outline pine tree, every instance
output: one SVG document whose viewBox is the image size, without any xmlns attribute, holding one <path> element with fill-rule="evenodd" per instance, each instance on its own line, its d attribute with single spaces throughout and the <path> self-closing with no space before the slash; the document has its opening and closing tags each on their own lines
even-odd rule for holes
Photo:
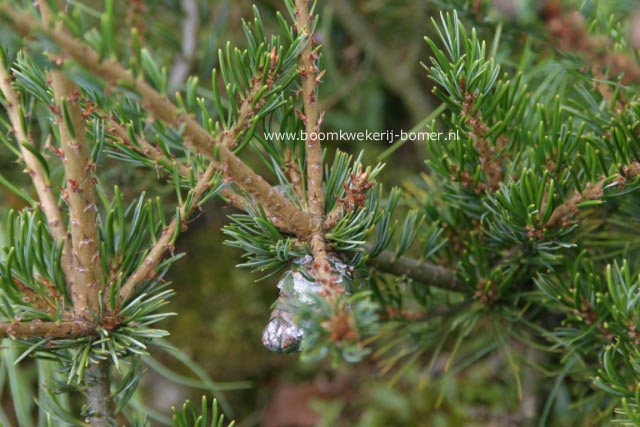
<svg viewBox="0 0 640 427">
<path fill-rule="evenodd" d="M 0 263 L 0 334 L 9 341 L 3 355 L 6 364 L 36 358 L 40 375 L 38 425 L 148 425 L 149 421 L 130 401 L 143 374 L 149 347 L 166 345 L 157 323 L 171 315 L 164 310 L 173 293 L 164 277 L 180 255 L 173 246 L 208 199 L 217 198 L 236 208 L 224 230 L 230 246 L 240 248 L 256 277 L 278 276 L 279 295 L 263 334 L 263 343 L 273 351 L 295 352 L 308 362 L 329 358 L 335 363 L 375 360 L 382 371 L 396 379 L 418 365 L 422 383 L 449 375 L 493 353 L 502 354 L 522 401 L 531 393 L 525 377 L 529 367 L 546 369 L 548 396 L 538 407 L 540 414 L 521 414 L 545 426 L 561 386 L 569 384 L 580 416 L 640 426 L 640 362 L 638 328 L 640 261 L 638 250 L 640 167 L 637 40 L 628 36 L 632 23 L 618 18 L 633 6 L 624 2 L 609 10 L 586 4 L 580 10 L 549 0 L 537 12 L 510 2 L 460 1 L 444 2 L 426 30 L 431 57 L 422 64 L 440 105 L 431 111 L 414 78 L 404 75 L 393 81 L 394 66 L 373 36 L 368 45 L 391 88 L 405 101 L 426 148 L 426 167 L 401 189 L 385 187 L 375 179 L 384 175 L 384 164 L 365 164 L 364 157 L 321 145 L 324 115 L 317 95 L 324 76 L 322 49 L 314 35 L 320 15 L 309 0 L 285 0 L 277 34 L 267 35 L 257 7 L 251 21 L 242 23 L 245 39 L 241 49 L 222 44 L 208 83 L 186 76 L 194 55 L 185 33 L 180 59 L 169 72 L 161 51 L 154 53 L 142 27 L 140 2 L 132 2 L 127 32 L 120 29 L 116 1 L 107 0 L 100 12 L 78 2 L 39 1 L 35 6 L 23 1 L 1 2 L 0 92 L 4 111 L 1 137 L 6 149 L 23 163 L 34 191 L 0 175 L 0 183 L 21 198 L 27 207 L 7 214 Z M 156 197 L 113 186 L 104 165 L 114 161 L 147 170 L 174 193 Z M 205 398 L 199 408 L 190 401 L 172 417 L 175 426 L 225 425 L 215 401 L 210 408 Z M 365 38 L 366 27 L 349 2 L 333 2 L 351 33 Z M 15 395 L 20 425 L 34 425 L 22 392 Z M 408 135 L 380 156 L 384 160 L 413 137 Z M 68 399 L 80 392 L 86 397 L 80 412 Z M 447 361 L 439 373 L 436 364 L 444 354 Z M 512 419 L 512 425 L 532 420 Z"/>
</svg>

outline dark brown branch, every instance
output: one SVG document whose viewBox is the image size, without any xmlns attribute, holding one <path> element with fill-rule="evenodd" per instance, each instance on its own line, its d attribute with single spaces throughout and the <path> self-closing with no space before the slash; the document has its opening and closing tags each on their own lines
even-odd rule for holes
<svg viewBox="0 0 640 427">
<path fill-rule="evenodd" d="M 399 276 L 406 276 L 427 285 L 451 291 L 462 292 L 466 290 L 464 285 L 457 277 L 454 272 L 444 267 L 427 262 L 422 262 L 418 260 L 404 256 L 396 257 L 394 253 L 390 251 L 384 251 L 377 256 L 368 260 L 368 264 L 383 272 Z M 371 246 L 367 246 L 366 250 L 370 250 Z"/>
</svg>

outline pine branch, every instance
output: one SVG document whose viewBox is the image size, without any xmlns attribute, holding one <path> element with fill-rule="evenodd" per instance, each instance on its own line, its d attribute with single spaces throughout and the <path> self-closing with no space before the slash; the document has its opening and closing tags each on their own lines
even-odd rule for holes
<svg viewBox="0 0 640 427">
<path fill-rule="evenodd" d="M 51 71 L 51 77 L 56 105 L 61 108 L 62 117 L 58 117 L 61 144 L 64 155 L 64 163 L 66 179 L 66 195 L 69 206 L 72 254 L 75 277 L 71 291 L 76 316 L 87 318 L 91 314 L 96 315 L 99 310 L 99 298 L 101 275 L 100 252 L 96 217 L 94 165 L 89 162 L 89 152 L 84 121 L 80 108 L 77 90 L 60 71 Z"/>
<path fill-rule="evenodd" d="M 44 32 L 59 45 L 65 57 L 70 57 L 97 76 L 114 85 L 124 85 L 135 89 L 143 99 L 144 105 L 155 117 L 177 128 L 184 127 L 185 135 L 199 153 L 209 158 L 216 167 L 227 175 L 229 179 L 249 195 L 256 198 L 270 214 L 270 218 L 284 231 L 307 239 L 315 228 L 312 219 L 294 205 L 268 183 L 264 178 L 257 174 L 222 143 L 223 136 L 213 137 L 191 116 L 182 112 L 165 97 L 144 81 L 133 77 L 131 73 L 116 61 L 101 61 L 99 55 L 88 46 L 78 41 L 57 28 L 43 28 L 28 15 L 17 11 L 8 5 L 1 5 L 0 12 L 9 18 L 11 24 L 22 36 L 29 37 L 39 32 Z"/>
<path fill-rule="evenodd" d="M 302 95 L 304 107 L 303 118 L 307 135 L 306 147 L 307 157 L 307 195 L 310 213 L 318 218 L 322 218 L 324 211 L 323 177 L 322 158 L 322 149 L 319 139 L 312 137 L 320 131 L 321 120 L 316 101 L 318 70 L 316 64 L 318 57 L 314 47 L 314 40 L 312 32 L 312 23 L 313 19 L 309 12 L 308 6 L 309 0 L 296 0 L 296 25 L 298 33 L 306 38 L 307 43 L 299 58 L 299 71 L 302 82 Z"/>
<path fill-rule="evenodd" d="M 61 147 L 64 154 L 63 162 L 66 180 L 66 200 L 69 206 L 69 215 L 71 234 L 72 259 L 75 276 L 71 290 L 75 318 L 87 320 L 100 314 L 101 282 L 102 272 L 100 246 L 98 230 L 95 185 L 96 181 L 94 173 L 96 165 L 90 162 L 85 123 L 79 100 L 80 91 L 60 70 L 51 70 L 50 74 L 55 102 L 57 108 Z M 97 365 L 90 365 L 85 373 L 84 382 L 87 389 L 87 401 L 90 413 L 88 419 L 90 427 L 101 427 L 112 425 L 114 409 L 110 393 L 109 358 Z M 52 14 L 45 2 L 39 5 L 44 25 L 53 25 Z"/>
<path fill-rule="evenodd" d="M 458 279 L 454 272 L 443 267 L 428 262 L 424 262 L 405 256 L 396 257 L 394 253 L 390 251 L 383 251 L 377 256 L 368 260 L 368 263 L 381 271 L 398 276 L 406 276 L 427 285 L 451 291 L 464 292 L 465 290 L 464 284 Z M 373 249 L 368 245 L 364 247 L 366 251 Z"/>
<path fill-rule="evenodd" d="M 191 205 L 182 204 L 179 208 L 179 218 L 175 217 L 167 227 L 162 231 L 162 235 L 151 248 L 145 259 L 128 279 L 122 287 L 120 293 L 121 302 L 126 300 L 141 283 L 149 277 L 160 262 L 167 250 L 172 247 L 173 242 L 177 229 L 179 219 L 181 224 L 186 227 L 186 221 L 199 205 L 198 203 L 207 190 L 209 190 L 211 181 L 216 173 L 216 167 L 212 162 L 206 170 L 198 180 L 193 190 L 193 195 Z"/>
<path fill-rule="evenodd" d="M 306 146 L 307 176 L 307 200 L 310 214 L 314 220 L 314 231 L 309 242 L 314 261 L 316 281 L 321 284 L 327 292 L 332 293 L 343 289 L 335 286 L 332 269 L 327 257 L 326 244 L 322 228 L 324 213 L 322 146 L 317 136 L 320 130 L 322 118 L 317 107 L 317 88 L 319 73 L 316 65 L 318 55 L 314 48 L 313 25 L 313 19 L 309 10 L 309 0 L 295 0 L 296 18 L 296 27 L 299 34 L 304 36 L 308 42 L 299 57 L 299 72 L 302 82 L 302 94 L 304 111 L 301 115 L 304 123 L 307 136 Z"/>
<path fill-rule="evenodd" d="M 240 102 L 237 119 L 231 128 L 223 131 L 220 144 L 224 147 L 229 148 L 233 148 L 237 145 L 239 137 L 243 130 L 251 125 L 250 120 L 252 117 L 259 113 L 259 107 L 260 101 L 255 104 L 254 100 L 263 90 L 265 85 L 268 89 L 272 89 L 274 84 L 279 76 L 273 72 L 278 60 L 275 46 L 271 52 L 270 68 L 267 72 L 266 80 L 263 85 L 262 79 L 263 75 L 256 75 L 252 78 L 248 92 Z"/>
<path fill-rule="evenodd" d="M 105 118 L 105 130 L 112 135 L 113 139 L 118 141 L 124 146 L 131 150 L 136 152 L 153 161 L 158 168 L 166 164 L 169 168 L 176 167 L 179 174 L 183 177 L 190 177 L 190 168 L 172 156 L 171 157 L 157 147 L 153 145 L 145 138 L 136 138 L 137 144 L 132 141 L 128 134 L 124 124 L 117 121 L 111 117 Z"/>
<path fill-rule="evenodd" d="M 343 185 L 346 194 L 344 198 L 339 198 L 335 207 L 328 214 L 323 224 L 324 230 L 331 230 L 340 220 L 343 216 L 365 205 L 366 197 L 365 193 L 374 185 L 370 180 L 370 175 L 369 171 L 362 171 L 362 167 L 360 164 L 358 168 L 348 176 L 347 180 Z"/>
<path fill-rule="evenodd" d="M 94 164 L 90 164 L 88 143 L 86 139 L 86 128 L 79 101 L 79 91 L 60 70 L 51 70 L 50 74 L 56 107 L 57 121 L 60 133 L 60 141 L 64 157 L 63 162 L 66 179 L 65 199 L 69 206 L 73 273 L 74 277 L 71 292 L 76 317 L 87 319 L 98 314 L 99 306 L 101 274 L 100 249 L 96 216 Z M 52 16 L 47 4 L 40 5 L 43 22 L 48 25 L 52 25 Z"/>
<path fill-rule="evenodd" d="M 77 320 L 66 322 L 47 322 L 35 320 L 28 322 L 20 322 L 10 323 L 0 322 L 0 337 L 28 338 L 33 337 L 56 338 L 75 338 L 89 335 L 93 333 L 95 329 L 94 323 Z"/>
<path fill-rule="evenodd" d="M 61 264 L 67 283 L 72 287 L 73 275 L 71 253 L 66 242 L 68 235 L 61 213 L 60 209 L 52 191 L 43 167 L 34 154 L 25 145 L 33 146 L 33 142 L 28 138 L 23 119 L 24 112 L 20 112 L 20 98 L 11 85 L 11 76 L 3 59 L 0 55 L 0 88 L 6 100 L 6 106 L 9 118 L 18 143 L 22 157 L 39 199 L 40 206 L 47 220 L 50 232 L 58 245 L 64 245 L 61 258 Z"/>
</svg>

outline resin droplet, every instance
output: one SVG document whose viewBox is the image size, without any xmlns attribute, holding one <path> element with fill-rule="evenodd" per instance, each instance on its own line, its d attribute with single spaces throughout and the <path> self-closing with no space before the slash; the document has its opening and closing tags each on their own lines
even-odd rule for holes
<svg viewBox="0 0 640 427">
<path fill-rule="evenodd" d="M 313 296 L 319 293 L 322 288 L 320 284 L 314 281 L 300 271 L 293 270 L 285 273 L 278 283 L 279 296 L 275 303 L 268 323 L 263 331 L 262 340 L 265 347 L 272 351 L 286 353 L 299 351 L 304 334 L 304 325 L 299 325 L 294 318 L 294 311 L 301 306 L 308 306 L 313 304 L 314 300 Z M 339 274 L 335 283 L 342 283 L 342 276 L 350 271 L 346 265 L 337 260 L 331 260 L 334 267 Z M 307 256 L 293 261 L 298 268 L 309 271 L 313 257 Z"/>
</svg>

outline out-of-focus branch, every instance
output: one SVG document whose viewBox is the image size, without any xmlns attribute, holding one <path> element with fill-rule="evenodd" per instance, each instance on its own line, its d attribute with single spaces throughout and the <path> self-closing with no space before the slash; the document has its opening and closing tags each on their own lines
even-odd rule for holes
<svg viewBox="0 0 640 427">
<path fill-rule="evenodd" d="M 180 0 L 183 16 L 181 23 L 181 51 L 177 56 L 173 63 L 168 82 L 169 91 L 172 93 L 182 87 L 190 73 L 196 58 L 196 54 L 198 38 L 199 21 L 197 0 Z"/>
<path fill-rule="evenodd" d="M 636 84 L 640 83 L 640 69 L 634 56 L 614 50 L 610 41 L 605 37 L 596 37 L 589 32 L 589 26 L 579 11 L 567 12 L 563 11 L 558 3 L 554 1 L 545 1 L 541 9 L 541 15 L 550 34 L 550 41 L 559 49 L 583 55 L 592 72 L 596 88 L 609 103 L 614 97 L 614 92 L 610 86 L 597 80 L 613 80 L 620 76 L 620 81 L 623 85 Z M 620 106 L 624 105 L 625 101 L 618 99 Z"/>
<path fill-rule="evenodd" d="M 384 251 L 374 258 L 369 258 L 368 263 L 372 266 L 383 272 L 399 276 L 406 276 L 427 285 L 451 291 L 462 292 L 465 290 L 463 283 L 457 277 L 454 272 L 444 267 L 434 264 L 417 260 L 409 257 L 404 256 L 396 257 L 394 253 L 390 251 Z M 369 251 L 372 247 L 366 246 L 365 250 Z"/>
<path fill-rule="evenodd" d="M 596 74 L 600 74 L 606 78 L 614 78 L 622 74 L 621 82 L 625 85 L 640 82 L 640 68 L 634 58 L 612 49 L 610 41 L 605 38 L 597 38 L 590 34 L 587 23 L 581 14 L 576 11 L 568 13 L 562 11 L 555 2 L 547 1 L 542 8 L 542 15 L 549 31 L 558 47 L 563 50 L 584 54 L 593 68 L 606 68 L 606 70 L 597 70 Z"/>
<path fill-rule="evenodd" d="M 408 67 L 400 67 L 406 62 L 375 37 L 375 31 L 371 28 L 352 2 L 340 0 L 332 0 L 331 4 L 337 12 L 337 16 L 352 39 L 360 43 L 367 54 L 371 56 L 380 72 L 379 76 L 391 91 L 401 98 L 407 109 L 416 123 L 423 119 L 432 109 L 426 90 L 421 86 L 411 62 Z"/>
</svg>

